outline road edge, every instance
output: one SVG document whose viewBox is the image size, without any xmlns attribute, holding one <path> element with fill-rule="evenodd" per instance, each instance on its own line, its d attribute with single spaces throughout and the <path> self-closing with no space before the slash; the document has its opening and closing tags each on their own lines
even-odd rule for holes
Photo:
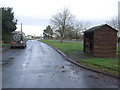
<svg viewBox="0 0 120 90">
<path fill-rule="evenodd" d="M 105 72 L 94 69 L 86 66 L 74 61 L 74 60 L 71 59 L 67 57 L 68 56 L 61 51 L 56 48 L 55 48 L 52 46 L 48 44 L 41 41 L 39 42 L 41 42 L 45 44 L 46 44 L 52 48 L 60 54 L 67 60 L 74 64 L 75 64 L 80 67 L 84 68 L 88 70 L 102 74 L 112 77 L 118 79 L 120 79 L 120 76 L 113 75 Z"/>
</svg>

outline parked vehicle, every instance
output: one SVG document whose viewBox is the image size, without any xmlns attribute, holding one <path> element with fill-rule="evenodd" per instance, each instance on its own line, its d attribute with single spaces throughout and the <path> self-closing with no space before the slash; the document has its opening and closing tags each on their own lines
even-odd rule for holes
<svg viewBox="0 0 120 90">
<path fill-rule="evenodd" d="M 25 33 L 24 33 L 20 31 L 14 31 L 13 33 L 12 31 L 11 42 L 11 48 L 18 47 L 20 47 L 25 48 L 26 46 L 26 40 Z"/>
</svg>

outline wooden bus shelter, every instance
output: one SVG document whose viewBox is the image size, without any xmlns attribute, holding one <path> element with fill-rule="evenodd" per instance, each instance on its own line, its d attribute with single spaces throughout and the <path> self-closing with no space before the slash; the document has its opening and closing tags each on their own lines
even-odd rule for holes
<svg viewBox="0 0 120 90">
<path fill-rule="evenodd" d="M 116 55 L 116 51 L 117 37 L 117 30 L 113 29 L 113 28 L 106 24 L 102 25 L 91 28 L 88 30 L 84 32 L 84 52 L 86 52 L 92 54 L 93 56 L 100 57 L 112 57 Z"/>
</svg>

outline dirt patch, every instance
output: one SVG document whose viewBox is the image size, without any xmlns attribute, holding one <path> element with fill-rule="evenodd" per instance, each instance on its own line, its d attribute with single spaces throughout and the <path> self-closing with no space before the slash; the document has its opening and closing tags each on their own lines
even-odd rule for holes
<svg viewBox="0 0 120 90">
<path fill-rule="evenodd" d="M 42 77 L 41 73 L 40 75 L 39 73 L 38 77 Z"/>
<path fill-rule="evenodd" d="M 57 65 L 56 67 L 55 65 L 55 68 L 59 68 L 64 69 L 65 67 L 61 65 Z"/>
<path fill-rule="evenodd" d="M 67 72 L 67 70 L 63 70 L 62 72 Z"/>
<path fill-rule="evenodd" d="M 15 58 L 12 57 L 9 58 L 10 60 Z"/>
<path fill-rule="evenodd" d="M 91 75 L 87 76 L 94 79 L 101 79 L 99 77 Z"/>
</svg>

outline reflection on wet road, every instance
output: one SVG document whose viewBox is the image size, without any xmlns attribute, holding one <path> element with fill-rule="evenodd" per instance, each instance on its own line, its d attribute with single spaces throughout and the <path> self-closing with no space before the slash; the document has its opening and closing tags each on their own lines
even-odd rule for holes
<svg viewBox="0 0 120 90">
<path fill-rule="evenodd" d="M 58 53 L 53 49 L 47 45 L 38 41 L 34 40 L 32 40 L 27 42 L 27 48 L 23 49 L 19 49 L 19 48 L 9 50 L 4 52 L 3 55 L 3 64 L 4 62 L 3 69 L 3 88 L 96 88 L 103 87 L 101 88 L 107 87 L 112 88 L 118 87 L 117 82 L 118 81 L 113 78 L 99 74 L 90 71 L 79 67 L 66 60 Z"/>
</svg>

